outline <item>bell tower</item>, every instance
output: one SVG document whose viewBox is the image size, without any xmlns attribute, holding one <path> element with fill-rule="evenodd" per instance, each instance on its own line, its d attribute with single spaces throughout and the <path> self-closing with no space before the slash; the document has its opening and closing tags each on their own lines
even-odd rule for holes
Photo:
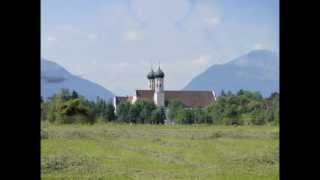
<svg viewBox="0 0 320 180">
<path fill-rule="evenodd" d="M 147 77 L 149 81 L 149 89 L 151 90 L 155 90 L 155 74 L 151 66 L 151 70 L 148 74 Z"/>
<path fill-rule="evenodd" d="M 154 75 L 155 79 L 155 83 L 154 98 L 154 102 L 156 106 L 160 106 L 161 107 L 165 106 L 164 85 L 164 74 L 162 70 L 160 68 L 160 64 L 157 71 L 156 71 Z"/>
</svg>

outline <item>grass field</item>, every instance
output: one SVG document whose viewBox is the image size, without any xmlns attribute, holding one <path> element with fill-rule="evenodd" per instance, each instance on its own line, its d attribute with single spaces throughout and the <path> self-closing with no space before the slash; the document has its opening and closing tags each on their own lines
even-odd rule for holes
<svg viewBox="0 0 320 180">
<path fill-rule="evenodd" d="M 59 125 L 43 124 L 41 132 L 41 173 L 42 179 L 117 179 L 121 180 L 130 179 L 196 179 L 225 180 L 272 180 L 279 179 L 279 132 L 278 127 L 260 126 L 244 126 L 240 127 L 203 125 L 176 125 L 172 126 L 158 125 L 101 124 L 89 125 Z"/>
</svg>

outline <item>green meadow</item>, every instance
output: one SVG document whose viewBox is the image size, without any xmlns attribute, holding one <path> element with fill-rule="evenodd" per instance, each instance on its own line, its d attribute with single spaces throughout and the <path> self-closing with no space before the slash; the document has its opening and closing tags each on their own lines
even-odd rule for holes
<svg viewBox="0 0 320 180">
<path fill-rule="evenodd" d="M 41 129 L 41 179 L 107 179 L 124 180 L 157 179 L 161 180 L 182 179 L 239 180 L 274 180 L 279 179 L 279 128 L 272 126 L 230 126 L 208 125 L 155 125 L 105 124 L 83 125 L 56 125 L 43 123 Z"/>
</svg>

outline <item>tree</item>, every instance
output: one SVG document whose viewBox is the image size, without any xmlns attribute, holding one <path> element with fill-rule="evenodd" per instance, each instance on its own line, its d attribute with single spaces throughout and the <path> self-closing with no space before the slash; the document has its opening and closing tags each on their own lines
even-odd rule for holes
<svg viewBox="0 0 320 180">
<path fill-rule="evenodd" d="M 237 110 L 237 105 L 235 104 L 231 104 L 233 105 L 230 105 L 228 109 L 227 109 L 225 114 L 225 118 L 224 120 L 227 125 L 242 125 L 243 123 L 239 118 L 239 112 Z"/>
<path fill-rule="evenodd" d="M 116 111 L 117 118 L 116 120 L 120 122 L 130 122 L 128 114 L 129 114 L 130 106 L 131 108 L 131 103 L 127 102 L 121 102 L 118 107 Z"/>
<path fill-rule="evenodd" d="M 224 90 L 221 91 L 221 96 L 226 96 L 226 94 Z"/>
<path fill-rule="evenodd" d="M 45 110 L 42 115 L 45 119 L 51 122 L 60 123 L 73 123 L 77 122 L 86 123 L 93 123 L 95 119 L 95 113 L 94 113 L 89 101 L 88 101 L 82 97 L 77 98 L 73 99 L 70 92 L 66 89 L 62 89 L 61 91 L 49 98 L 49 100 L 43 105 L 43 109 Z"/>
<path fill-rule="evenodd" d="M 237 93 L 237 96 L 240 96 L 244 94 L 244 90 L 240 89 Z"/>
<path fill-rule="evenodd" d="M 41 105 L 41 119 L 42 121 L 47 120 L 48 111 L 48 107 L 49 103 L 47 102 L 42 102 Z"/>
<path fill-rule="evenodd" d="M 94 123 L 95 118 L 95 114 L 94 113 L 87 104 L 86 104 L 79 98 L 75 99 L 70 99 L 70 100 L 63 103 L 60 107 L 59 111 L 61 115 L 60 117 L 61 119 L 59 120 L 63 123 L 73 123 L 77 122 L 82 123 L 90 123 L 90 124 Z"/>
<path fill-rule="evenodd" d="M 60 97 L 63 101 L 67 101 L 67 100 L 71 99 L 71 95 L 69 89 L 61 89 L 60 93 L 58 93 L 59 99 Z"/>
<path fill-rule="evenodd" d="M 151 123 L 154 124 L 164 124 L 165 117 L 165 113 L 163 108 L 157 108 L 153 110 L 151 114 Z"/>
<path fill-rule="evenodd" d="M 233 96 L 232 90 L 231 92 L 230 89 L 227 93 L 227 96 Z"/>
<path fill-rule="evenodd" d="M 105 116 L 106 120 L 110 121 L 114 121 L 115 119 L 115 112 L 113 104 L 109 103 L 107 103 L 105 111 Z"/>
<path fill-rule="evenodd" d="M 271 100 L 275 99 L 279 99 L 279 93 L 278 92 L 274 92 L 267 98 Z"/>
<path fill-rule="evenodd" d="M 160 107 L 160 117 L 159 122 L 160 124 L 164 124 L 166 118 L 165 109 L 162 107 Z"/>
<path fill-rule="evenodd" d="M 94 111 L 97 116 L 97 117 L 101 118 L 106 119 L 106 105 L 107 107 L 105 100 L 104 100 L 99 97 L 97 97 L 96 102 L 91 105 L 91 106 L 94 110 Z"/>
<path fill-rule="evenodd" d="M 79 98 L 79 96 L 77 92 L 73 90 L 72 93 L 71 98 L 74 99 Z"/>
<path fill-rule="evenodd" d="M 168 106 L 169 110 L 168 117 L 169 119 L 174 120 L 177 118 L 177 113 L 183 109 L 184 107 L 184 105 L 180 102 L 176 100 L 171 100 L 170 102 L 169 100 Z"/>
<path fill-rule="evenodd" d="M 142 109 L 140 105 L 138 104 L 134 104 L 132 105 L 131 105 L 129 109 L 128 116 L 129 122 L 133 123 L 137 123 L 140 113 Z"/>
<path fill-rule="evenodd" d="M 142 100 L 137 100 L 135 104 L 139 106 L 140 106 L 140 111 L 137 123 L 151 123 L 151 115 L 153 110 L 156 109 L 156 106 L 152 103 L 148 101 Z"/>
<path fill-rule="evenodd" d="M 159 109 L 154 109 L 151 114 L 151 124 L 155 124 L 159 121 L 160 117 Z"/>
</svg>

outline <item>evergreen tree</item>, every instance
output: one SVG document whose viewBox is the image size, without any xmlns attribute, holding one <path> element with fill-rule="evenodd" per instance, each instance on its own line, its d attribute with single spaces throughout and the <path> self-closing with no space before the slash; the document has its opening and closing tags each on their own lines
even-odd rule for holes
<svg viewBox="0 0 320 180">
<path fill-rule="evenodd" d="M 71 98 L 74 99 L 79 98 L 79 96 L 77 92 L 73 90 L 72 93 Z"/>
<path fill-rule="evenodd" d="M 224 90 L 221 91 L 221 96 L 226 96 L 226 94 Z"/>
<path fill-rule="evenodd" d="M 131 103 L 127 102 L 121 102 L 118 106 L 117 111 L 116 109 L 117 121 L 122 122 L 130 122 L 129 117 L 129 112 L 131 105 Z"/>
<path fill-rule="evenodd" d="M 109 121 L 114 121 L 115 119 L 115 112 L 113 104 L 109 103 L 107 103 L 105 110 L 105 118 Z"/>
<path fill-rule="evenodd" d="M 227 93 L 227 96 L 232 96 L 233 95 L 232 91 L 229 90 Z"/>
<path fill-rule="evenodd" d="M 59 98 L 61 98 L 62 101 L 66 101 L 70 99 L 71 99 L 71 95 L 69 89 L 61 89 L 60 93 L 58 94 Z"/>
<path fill-rule="evenodd" d="M 240 89 L 237 93 L 238 96 L 240 96 L 244 94 L 244 90 Z"/>
<path fill-rule="evenodd" d="M 166 117 L 165 110 L 162 106 L 160 109 L 160 117 L 159 122 L 160 124 L 164 124 Z"/>
</svg>

